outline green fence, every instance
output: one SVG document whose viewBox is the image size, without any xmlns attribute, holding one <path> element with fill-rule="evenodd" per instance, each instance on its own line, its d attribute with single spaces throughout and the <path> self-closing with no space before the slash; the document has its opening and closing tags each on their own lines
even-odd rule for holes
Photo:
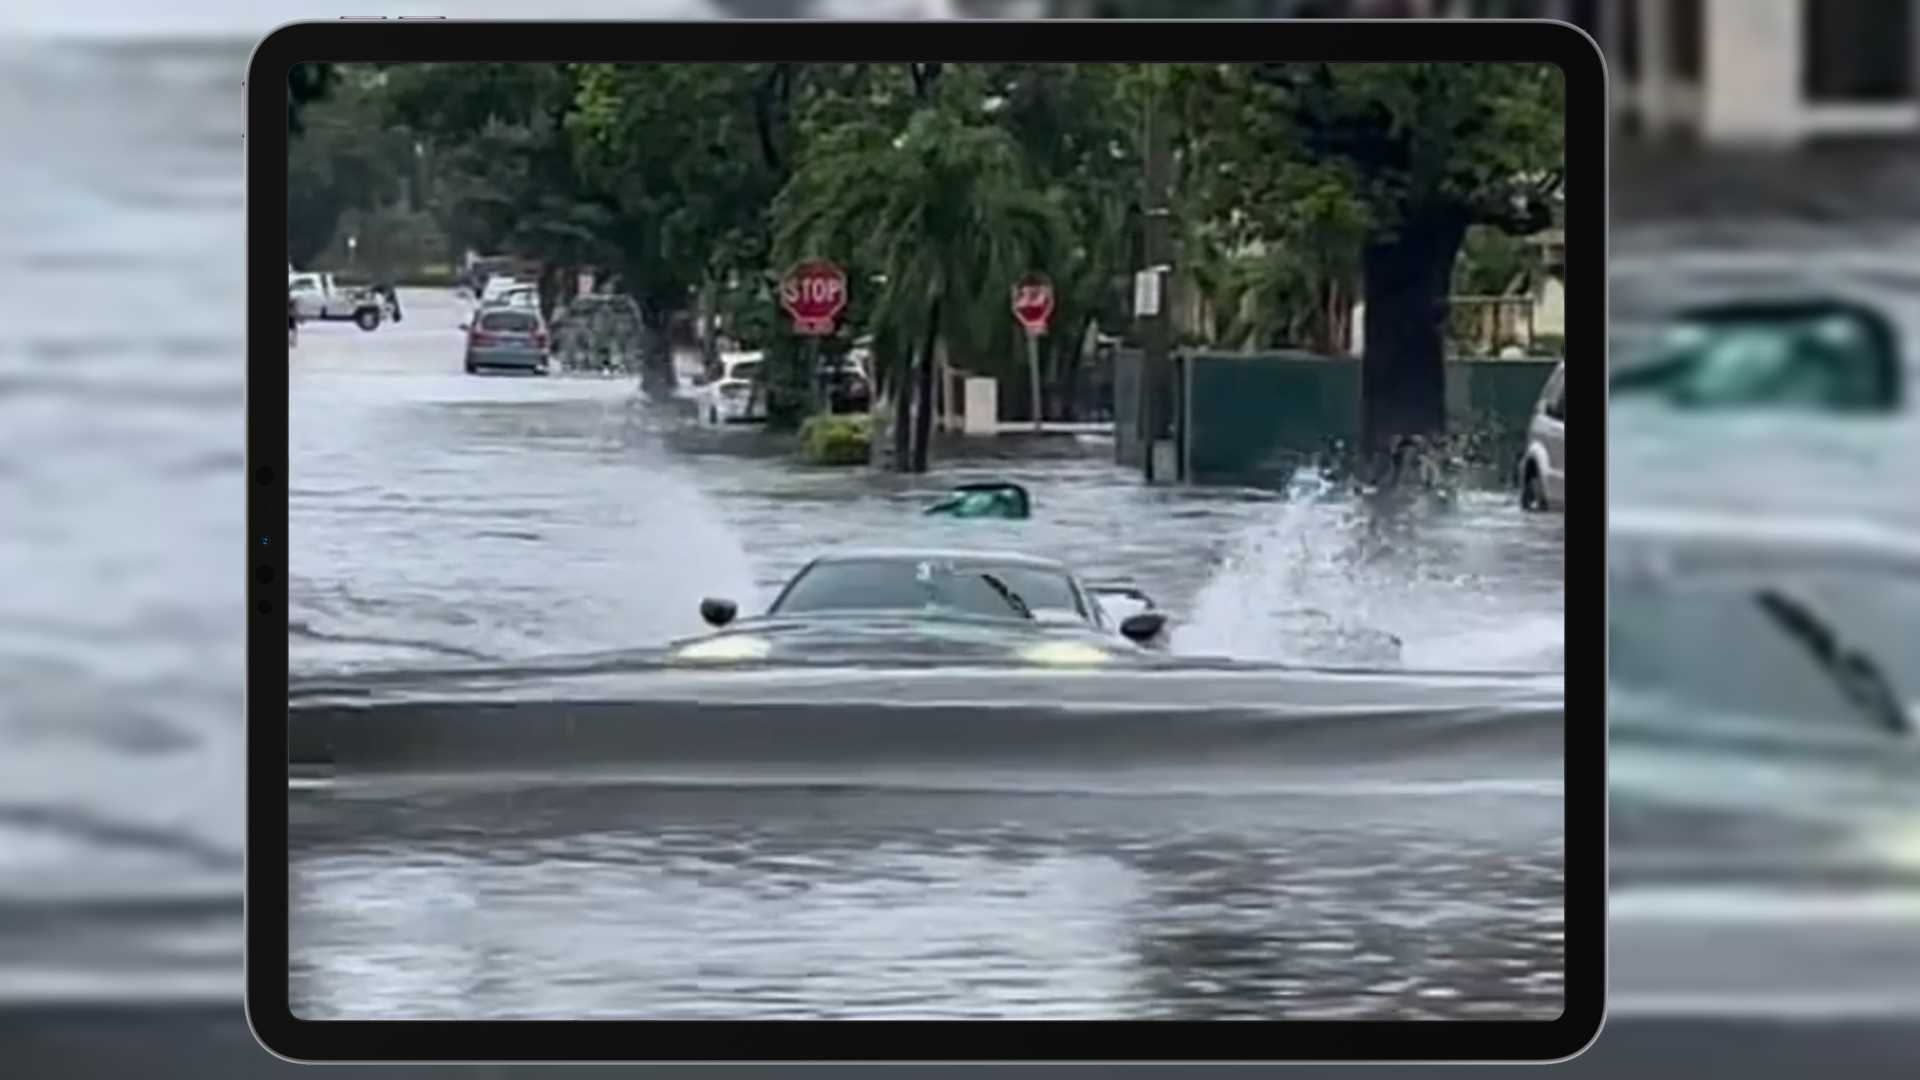
<svg viewBox="0 0 1920 1080">
<path fill-rule="evenodd" d="M 1356 442 L 1359 430 L 1360 362 L 1303 352 L 1231 353 L 1185 353 L 1183 431 L 1187 478 L 1194 482 L 1242 482 L 1287 475 L 1303 460 L 1326 449 L 1334 440 Z M 1531 410 L 1557 359 L 1461 360 L 1447 364 L 1447 405 L 1450 431 L 1478 436 L 1481 453 L 1495 464 L 1518 459 Z"/>
</svg>

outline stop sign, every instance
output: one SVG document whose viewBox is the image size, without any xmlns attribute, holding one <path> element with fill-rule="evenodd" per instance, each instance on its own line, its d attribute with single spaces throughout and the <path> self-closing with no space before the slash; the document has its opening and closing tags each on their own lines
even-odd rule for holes
<svg viewBox="0 0 1920 1080">
<path fill-rule="evenodd" d="M 788 271 L 781 284 L 780 303 L 792 319 L 795 332 L 802 334 L 827 335 L 833 332 L 836 318 L 844 311 L 847 301 L 847 285 L 845 273 L 834 263 L 824 260 L 807 260 L 797 264 Z"/>
<path fill-rule="evenodd" d="M 1054 297 L 1052 285 L 1045 276 L 1035 274 L 1025 278 L 1013 288 L 1012 308 L 1014 315 L 1030 334 L 1040 334 L 1046 330 L 1054 309 Z"/>
</svg>

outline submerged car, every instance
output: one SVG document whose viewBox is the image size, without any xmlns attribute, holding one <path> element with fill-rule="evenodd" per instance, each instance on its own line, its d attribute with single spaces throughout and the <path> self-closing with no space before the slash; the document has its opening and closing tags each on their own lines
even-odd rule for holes
<svg viewBox="0 0 1920 1080">
<path fill-rule="evenodd" d="M 1841 299 L 1810 298 L 1782 300 L 1752 300 L 1688 308 L 1675 317 L 1641 360 L 1621 367 L 1610 379 L 1610 395 L 1616 399 L 1647 399 L 1690 410 L 1796 409 L 1840 413 L 1888 413 L 1905 408 L 1901 348 L 1897 332 L 1886 316 L 1868 305 Z"/>
<path fill-rule="evenodd" d="M 1064 564 L 1044 558 L 996 552 L 871 549 L 830 554 L 810 561 L 784 587 L 764 615 L 740 619 L 735 601 L 713 598 L 703 601 L 700 614 L 718 632 L 672 646 L 674 659 L 707 662 L 913 660 L 995 660 L 1044 665 L 1089 666 L 1148 657 L 1161 639 L 1168 619 L 1147 601 L 1147 609 L 1117 620 L 1100 601 L 1102 591 L 1127 591 L 1144 598 L 1137 590 L 1102 590 L 1085 586 Z"/>
<path fill-rule="evenodd" d="M 958 485 L 948 497 L 928 507 L 923 513 L 929 516 L 945 516 L 959 518 L 991 518 L 1024 520 L 1031 516 L 1031 500 L 1026 488 L 1013 482 L 993 481 Z"/>
<path fill-rule="evenodd" d="M 1611 984 L 1607 1001 L 1612 1016 L 1830 1018 L 1858 1027 L 1862 1016 L 1913 1025 L 1920 1016 L 1920 998 L 1910 991 L 1920 955 L 1920 827 L 1914 812 L 1920 772 L 1920 550 L 1906 522 L 1736 508 L 1722 512 L 1635 506 L 1610 509 L 1608 565 Z"/>
</svg>

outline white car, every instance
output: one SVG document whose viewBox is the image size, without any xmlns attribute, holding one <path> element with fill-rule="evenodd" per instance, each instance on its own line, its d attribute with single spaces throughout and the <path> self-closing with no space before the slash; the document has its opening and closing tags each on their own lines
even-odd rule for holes
<svg viewBox="0 0 1920 1080">
<path fill-rule="evenodd" d="M 1565 373 L 1563 360 L 1548 379 L 1533 409 L 1528 430 L 1528 445 L 1518 469 L 1520 507 L 1530 511 L 1565 510 L 1564 478 L 1564 435 Z"/>
<path fill-rule="evenodd" d="M 765 355 L 758 351 L 722 355 L 722 377 L 704 387 L 700 402 L 701 416 L 708 423 L 714 424 L 762 422 L 767 418 L 765 396 L 758 384 L 758 375 Z"/>
<path fill-rule="evenodd" d="M 501 292 L 496 299 L 486 302 L 487 307 L 506 307 L 537 311 L 540 305 L 538 288 L 531 285 L 516 285 Z"/>
<path fill-rule="evenodd" d="M 349 288 L 338 283 L 331 273 L 296 273 L 289 276 L 288 286 L 290 299 L 299 319 L 305 321 L 352 321 L 364 331 L 377 329 L 386 313 L 380 301 L 364 289 Z"/>
<path fill-rule="evenodd" d="M 532 287 L 506 274 L 497 274 L 488 278 L 478 299 L 481 304 L 488 305 L 499 302 L 502 296 L 512 290 Z"/>
</svg>

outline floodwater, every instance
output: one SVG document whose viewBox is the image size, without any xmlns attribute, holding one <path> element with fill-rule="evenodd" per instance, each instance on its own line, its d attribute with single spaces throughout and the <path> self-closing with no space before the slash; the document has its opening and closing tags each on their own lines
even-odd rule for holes
<svg viewBox="0 0 1920 1080">
<path fill-rule="evenodd" d="M 1321 774 L 1228 797 L 1153 788 L 1140 770 L 1181 755 L 1178 731 L 1157 748 L 1015 789 L 977 785 L 956 750 L 916 741 L 923 756 L 879 787 L 870 768 L 827 784 L 739 776 L 703 784 L 378 784 L 294 792 L 294 996 L 297 1011 L 317 1017 L 1179 1017 L 1555 1015 L 1560 1008 L 1560 760 L 1525 739 L 1477 764 L 1478 775 L 1432 783 L 1416 761 L 1373 768 L 1364 784 Z M 656 645 L 700 630 L 698 599 L 719 593 L 759 606 L 809 556 L 847 543 L 1007 548 L 1063 557 L 1092 579 L 1134 582 L 1179 616 L 1174 651 L 1323 664 L 1556 671 L 1560 662 L 1560 521 L 1522 515 L 1501 492 L 1385 517 L 1308 485 L 1290 493 L 1153 491 L 1113 464 L 1109 442 L 1070 437 L 946 445 L 930 477 L 800 468 L 779 441 L 757 432 L 699 427 L 645 404 L 622 378 L 472 378 L 459 371 L 458 311 L 443 293 L 406 296 L 406 322 L 367 335 L 349 326 L 309 326 L 291 360 L 289 643 L 296 673 L 488 662 Z M 1008 475 L 1029 487 L 1038 511 L 1028 522 L 960 522 L 922 517 L 921 508 L 954 481 Z"/>
<path fill-rule="evenodd" d="M 767 965 L 757 1004 L 769 1013 L 857 1000 L 864 1009 L 930 1013 L 966 1002 L 1039 1012 L 1225 1012 L 1213 987 L 1255 987 L 1248 1000 L 1309 1009 L 1273 958 L 1310 970 L 1342 999 L 1318 1007 L 1442 1011 L 1547 1000 L 1545 955 L 1553 822 L 1523 789 L 1429 791 L 1407 783 L 1389 797 L 1123 800 L 1024 795 L 994 805 L 888 794 L 526 789 L 505 797 L 446 790 L 294 804 L 311 901 L 302 996 L 318 1012 L 698 1011 L 717 987 L 739 993 L 742 955 Z M 238 85 L 246 42 L 108 47 L 6 46 L 0 130 L 35 152 L 0 159 L 0 316 L 14 332 L 0 337 L 0 581 L 0 990 L 8 1000 L 236 1000 L 240 990 L 244 711 L 243 579 L 232 556 L 244 526 L 243 194 Z M 343 405 L 327 423 L 382 436 L 388 447 L 340 440 L 334 484 L 407 483 L 316 498 L 301 554 L 290 633 L 299 670 L 517 656 L 658 639 L 686 628 L 697 593 L 763 590 L 811 545 L 912 527 L 919 498 L 948 478 L 1012 471 L 1042 491 L 1043 519 L 1013 538 L 1050 546 L 1092 572 L 1130 574 L 1183 616 L 1182 648 L 1334 659 L 1387 630 L 1414 666 L 1552 666 L 1551 524 L 1508 516 L 1500 498 L 1414 518 L 1411 533 L 1370 537 L 1349 510 L 1238 492 L 1186 495 L 1127 487 L 1092 447 L 1046 464 L 951 462 L 926 482 L 807 472 L 776 462 L 746 438 L 661 430 L 629 407 L 626 388 L 565 381 L 464 380 L 423 307 L 420 322 L 375 333 L 313 327 L 301 345 L 316 400 Z M 1648 741 L 1616 794 L 1616 862 L 1631 870 L 1614 902 L 1613 1008 L 1832 1016 L 1916 1009 L 1916 904 L 1887 868 L 1920 865 L 1911 782 L 1874 786 L 1880 845 L 1831 872 L 1834 832 L 1861 803 L 1834 771 L 1800 785 L 1798 762 L 1671 754 Z M 1920 424 L 1698 423 L 1614 415 L 1612 498 L 1695 506 L 1703 489 L 1740 511 L 1799 510 L 1915 522 Z M 1642 321 L 1707 276 L 1723 291 L 1786 282 L 1865 294 L 1920 331 L 1909 233 L 1707 237 L 1699 245 L 1774 248 L 1717 255 L 1708 271 L 1669 259 L 1673 236 L 1616 237 L 1615 310 Z M 709 918 L 739 946 L 720 969 L 662 944 L 662 935 Z M 561 905 L 572 889 L 634 905 L 648 917 L 610 928 Z M 501 508 L 569 508 L 532 526 L 473 514 L 483 479 L 499 488 Z M 839 950 L 860 920 L 876 927 L 866 982 L 850 988 Z M 1624 814 L 1701 790 L 1734 796 L 1708 815 Z M 747 924 L 778 913 L 811 933 L 753 953 Z M 1422 958 L 1414 986 L 1365 980 L 1376 955 Z M 671 531 L 634 507 L 660 494 L 691 509 Z M 1720 887 L 1765 860 L 1786 891 Z M 977 936 L 910 932 L 962 907 Z M 610 1002 L 609 987 L 640 971 L 651 1000 Z M 825 971 L 808 1004 L 776 988 Z M 512 991 L 520 968 L 540 972 L 537 1002 Z M 1270 915 L 1317 912 L 1320 937 Z M 1421 939 L 1407 897 L 1438 923 Z M 1427 816 L 1458 826 L 1437 839 L 1416 823 Z M 381 494 L 417 503 L 407 526 Z M 410 428 L 432 416 L 449 441 Z M 648 814 L 660 827 L 610 833 Z M 451 558 L 453 539 L 488 559 Z"/>
</svg>

